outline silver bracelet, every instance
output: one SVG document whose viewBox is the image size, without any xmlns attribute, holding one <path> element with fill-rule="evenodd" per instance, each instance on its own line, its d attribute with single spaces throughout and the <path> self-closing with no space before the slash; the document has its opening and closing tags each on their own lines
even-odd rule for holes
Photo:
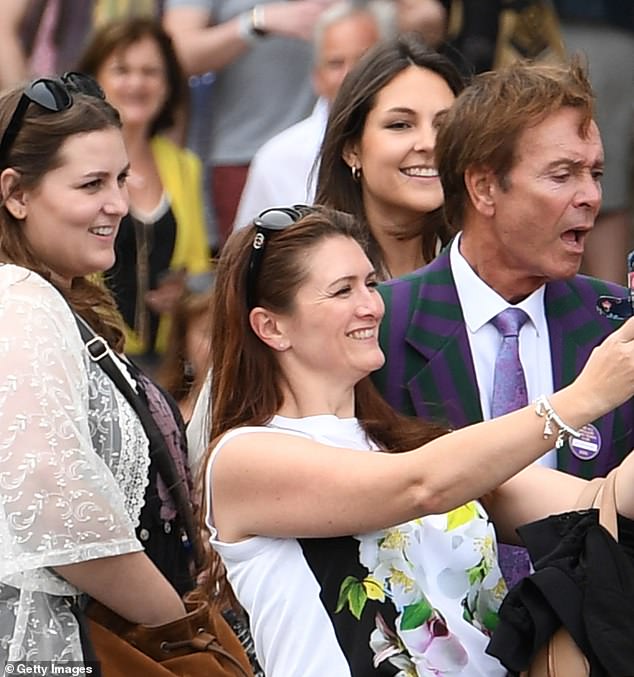
<svg viewBox="0 0 634 677">
<path fill-rule="evenodd" d="M 552 424 L 554 423 L 557 427 L 558 431 L 555 443 L 555 448 L 560 449 L 569 438 L 581 438 L 581 432 L 566 424 L 555 411 L 545 395 L 541 395 L 535 399 L 535 413 L 540 417 L 545 417 L 543 433 L 543 438 L 546 439 L 550 438 L 554 432 Z"/>
</svg>

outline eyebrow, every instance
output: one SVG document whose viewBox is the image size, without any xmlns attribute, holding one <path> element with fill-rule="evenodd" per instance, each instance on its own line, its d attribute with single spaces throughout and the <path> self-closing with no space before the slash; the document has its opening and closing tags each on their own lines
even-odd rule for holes
<svg viewBox="0 0 634 677">
<path fill-rule="evenodd" d="M 416 112 L 412 109 L 407 107 L 401 107 L 397 106 L 391 108 L 386 111 L 386 113 L 394 113 L 409 114 L 414 115 L 415 113 Z"/>
<path fill-rule="evenodd" d="M 87 178 L 89 177 L 96 178 L 102 178 L 110 174 L 110 172 L 106 170 L 92 170 L 83 175 Z M 131 166 L 129 162 L 126 165 L 117 172 L 116 171 L 116 176 L 129 172 Z"/>
<path fill-rule="evenodd" d="M 83 176 L 86 178 L 103 178 L 103 177 L 108 175 L 110 173 L 104 170 L 91 170 L 86 172 Z"/>
<path fill-rule="evenodd" d="M 586 166 L 586 162 L 580 159 L 566 158 L 560 158 L 550 162 L 546 167 L 546 171 L 550 171 L 559 167 L 564 166 L 578 170 Z M 604 167 L 604 158 L 600 157 L 589 165 L 592 167 Z"/>
</svg>

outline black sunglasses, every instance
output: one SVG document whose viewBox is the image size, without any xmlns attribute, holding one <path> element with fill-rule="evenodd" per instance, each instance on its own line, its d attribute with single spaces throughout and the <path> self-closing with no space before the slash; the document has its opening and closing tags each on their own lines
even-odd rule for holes
<svg viewBox="0 0 634 677">
<path fill-rule="evenodd" d="M 256 229 L 252 244 L 246 278 L 246 287 L 247 305 L 249 311 L 256 306 L 256 287 L 262 263 L 262 259 L 269 235 L 273 232 L 283 230 L 311 212 L 312 208 L 307 205 L 297 204 L 289 207 L 277 207 L 268 209 L 262 212 L 254 219 L 253 223 Z"/>
<path fill-rule="evenodd" d="M 35 103 L 45 110 L 52 113 L 61 112 L 71 107 L 73 103 L 73 94 L 80 93 L 105 100 L 105 94 L 97 82 L 91 77 L 85 74 L 76 72 L 68 72 L 58 78 L 39 78 L 31 82 L 24 90 L 0 142 L 0 166 L 3 164 L 21 128 L 28 107 L 31 103 Z"/>
</svg>

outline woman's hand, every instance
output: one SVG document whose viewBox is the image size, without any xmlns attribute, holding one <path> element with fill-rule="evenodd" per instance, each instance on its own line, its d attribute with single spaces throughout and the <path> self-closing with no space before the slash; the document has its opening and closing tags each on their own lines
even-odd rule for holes
<svg viewBox="0 0 634 677">
<path fill-rule="evenodd" d="M 572 386 L 578 393 L 578 397 L 582 398 L 596 408 L 596 419 L 620 405 L 634 395 L 634 318 L 631 318 L 593 350 L 584 368 Z"/>
</svg>

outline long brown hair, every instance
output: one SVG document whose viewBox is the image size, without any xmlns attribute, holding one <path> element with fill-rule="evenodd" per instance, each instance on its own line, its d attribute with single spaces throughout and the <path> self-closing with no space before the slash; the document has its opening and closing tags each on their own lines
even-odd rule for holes
<svg viewBox="0 0 634 677">
<path fill-rule="evenodd" d="M 353 214 L 357 220 L 368 232 L 368 254 L 380 275 L 385 276 L 385 261 L 380 246 L 372 234 L 366 217 L 360 183 L 354 180 L 349 167 L 343 159 L 344 151 L 347 145 L 360 141 L 368 115 L 373 108 L 378 94 L 400 73 L 413 65 L 430 70 L 442 77 L 454 94 L 458 95 L 464 86 L 462 76 L 448 58 L 427 47 L 416 34 L 404 34 L 394 39 L 381 42 L 367 52 L 345 78 L 332 105 L 320 153 L 315 202 Z M 444 219 L 442 207 L 422 215 L 410 228 L 404 228 L 399 237 L 410 239 L 422 233 L 422 252 L 425 262 L 435 258 L 438 241 L 444 245 L 449 241 L 451 234 Z"/>
<path fill-rule="evenodd" d="M 111 128 L 121 128 L 118 112 L 103 99 L 73 92 L 73 103 L 67 110 L 51 114 L 34 103 L 29 105 L 19 131 L 8 153 L 2 162 L 1 171 L 8 167 L 14 168 L 20 177 L 14 188 L 22 187 L 32 189 L 37 187 L 47 173 L 59 167 L 62 162 L 61 147 L 69 137 L 79 134 Z M 124 343 L 124 335 L 119 315 L 112 297 L 97 277 L 79 277 L 74 279 L 70 289 L 59 287 L 51 278 L 50 272 L 33 252 L 25 236 L 22 222 L 14 217 L 6 207 L 5 202 L 9 195 L 2 195 L 0 199 L 0 257 L 3 261 L 22 266 L 39 274 L 57 287 L 72 308 L 88 322 L 94 330 L 105 338 L 113 349 L 122 351 Z M 0 98 L 0 136 L 4 134 L 10 118 L 17 106 L 25 86 L 19 86 L 6 91 Z"/>
</svg>

